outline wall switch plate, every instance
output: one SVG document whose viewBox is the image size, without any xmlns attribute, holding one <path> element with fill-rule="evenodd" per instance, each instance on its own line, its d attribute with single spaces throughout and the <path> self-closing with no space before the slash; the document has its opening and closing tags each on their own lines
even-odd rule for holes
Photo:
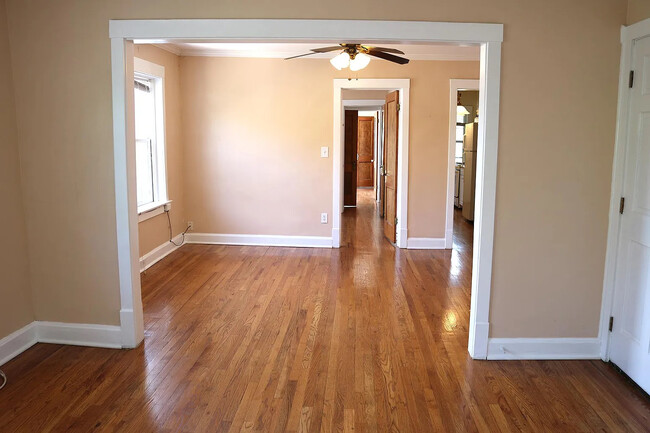
<svg viewBox="0 0 650 433">
<path fill-rule="evenodd" d="M 320 155 L 322 158 L 326 158 L 329 157 L 329 147 L 325 146 L 324 145 L 321 149 Z"/>
<path fill-rule="evenodd" d="M 321 213 L 321 220 L 320 220 L 322 224 L 327 224 L 328 220 L 328 214 L 326 213 Z"/>
</svg>

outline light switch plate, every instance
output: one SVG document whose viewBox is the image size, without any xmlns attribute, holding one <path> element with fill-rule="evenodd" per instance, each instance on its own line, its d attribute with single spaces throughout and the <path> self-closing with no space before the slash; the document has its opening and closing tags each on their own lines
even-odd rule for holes
<svg viewBox="0 0 650 433">
<path fill-rule="evenodd" d="M 321 222 L 322 224 L 326 224 L 328 221 L 328 214 L 326 213 L 321 213 Z"/>
<path fill-rule="evenodd" d="M 326 146 L 322 146 L 321 149 L 320 155 L 322 158 L 326 158 L 329 157 L 329 148 Z"/>
</svg>

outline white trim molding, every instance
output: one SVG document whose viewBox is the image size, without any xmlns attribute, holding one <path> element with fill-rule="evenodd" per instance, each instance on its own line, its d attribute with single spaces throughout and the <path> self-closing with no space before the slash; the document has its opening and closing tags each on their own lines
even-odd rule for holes
<svg viewBox="0 0 650 433">
<path fill-rule="evenodd" d="M 344 145 L 344 114 L 345 101 L 342 101 L 342 93 L 343 89 L 368 90 L 399 90 L 399 100 L 400 106 L 398 135 L 397 204 L 396 215 L 398 220 L 396 245 L 400 248 L 407 248 L 408 206 L 408 159 L 409 147 L 410 79 L 358 79 L 354 80 L 342 79 L 333 79 L 334 95 L 333 168 L 333 227 L 340 234 L 341 222 L 341 214 L 343 209 Z M 340 238 L 334 238 L 335 247 L 340 246 Z"/>
<path fill-rule="evenodd" d="M 599 359 L 600 342 L 598 338 L 489 338 L 487 360 L 558 360 L 581 359 Z"/>
<path fill-rule="evenodd" d="M 140 265 L 140 273 L 146 270 L 165 257 L 180 247 L 180 245 L 183 240 L 182 234 L 180 234 L 171 239 L 174 241 L 167 241 L 145 254 L 139 259 Z"/>
<path fill-rule="evenodd" d="M 600 348 L 600 356 L 603 361 L 609 361 L 609 347 L 610 343 L 609 318 L 612 314 L 615 283 L 615 273 L 617 258 L 617 249 L 619 242 L 620 220 L 619 206 L 623 191 L 625 164 L 625 158 L 627 146 L 630 89 L 628 83 L 632 60 L 632 52 L 635 40 L 650 36 L 650 18 L 621 29 L 621 42 L 622 46 L 620 63 L 615 144 L 613 164 L 609 214 L 609 219 L 602 298 L 599 332 Z"/>
<path fill-rule="evenodd" d="M 48 343 L 83 346 L 109 348 L 122 348 L 121 339 L 121 330 L 119 326 L 91 324 L 61 323 L 57 322 L 48 322 L 38 321 L 37 324 L 37 342 L 42 343 Z"/>
<path fill-rule="evenodd" d="M 122 348 L 122 335 L 120 326 L 88 324 L 65 323 L 38 321 L 34 321 L 0 340 L 0 367 L 37 343 L 48 343 L 107 348 Z"/>
<path fill-rule="evenodd" d="M 502 24 L 353 20 L 235 19 L 207 19 L 193 20 L 162 19 L 158 20 L 110 20 L 113 127 L 117 247 L 121 306 L 122 346 L 135 347 L 144 339 L 144 333 L 138 255 L 137 210 L 135 196 L 135 176 L 133 93 L 132 87 L 133 67 L 133 41 L 149 42 L 194 40 L 236 42 L 266 41 L 281 42 L 334 42 L 342 40 L 362 40 L 368 43 L 414 43 L 423 44 L 448 43 L 480 45 L 480 116 L 477 158 L 477 181 L 472 289 L 468 350 L 472 357 L 485 359 L 487 355 L 496 187 L 501 63 Z M 398 190 L 398 214 L 404 209 L 398 232 L 398 246 L 407 247 L 406 202 L 408 182 L 402 182 L 402 190 Z M 341 135 L 335 134 L 333 154 L 335 161 L 333 169 L 334 195 L 342 196 L 342 191 L 336 188 L 342 176 L 340 148 Z M 333 210 L 332 247 L 339 247 L 342 203 L 333 198 Z M 335 92 L 334 131 L 342 131 L 340 117 L 343 107 L 340 100 L 340 92 Z M 402 155 L 402 162 L 408 161 L 408 151 Z M 408 118 L 400 119 L 402 125 L 409 125 Z M 408 143 L 408 137 L 404 137 L 401 147 Z M 402 106 L 408 106 L 408 101 L 401 100 Z M 407 168 L 400 165 L 398 171 Z"/>
<path fill-rule="evenodd" d="M 243 234 L 227 234 L 205 233 L 188 233 L 186 236 L 186 243 L 191 244 L 206 244 L 229 245 L 258 246 L 292 247 L 315 248 L 332 248 L 332 238 L 328 237 L 310 236 L 265 235 Z"/>
<path fill-rule="evenodd" d="M 0 339 L 0 366 L 11 360 L 32 346 L 37 342 L 37 322 L 32 322 L 27 325 L 17 330 L 4 338 Z"/>
<path fill-rule="evenodd" d="M 445 249 L 446 247 L 445 238 L 408 238 L 407 245 L 407 249 L 418 249 L 422 250 L 424 249 L 428 250 L 433 249 Z"/>
<path fill-rule="evenodd" d="M 479 90 L 480 84 L 480 80 L 468 79 L 450 79 L 450 94 L 449 117 L 449 138 L 448 161 L 447 186 L 446 216 L 445 229 L 445 248 L 450 250 L 453 246 L 453 219 L 454 205 L 455 171 L 456 122 L 457 92 L 460 90 Z"/>
</svg>

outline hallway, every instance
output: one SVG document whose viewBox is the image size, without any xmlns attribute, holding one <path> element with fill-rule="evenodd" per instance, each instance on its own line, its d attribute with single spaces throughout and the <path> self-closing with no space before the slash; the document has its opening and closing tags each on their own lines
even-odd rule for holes
<svg viewBox="0 0 650 433">
<path fill-rule="evenodd" d="M 381 219 L 377 217 L 371 190 L 360 190 L 358 209 L 345 209 L 342 249 L 319 249 L 204 245 L 185 245 L 142 275 L 146 335 L 144 344 L 132 351 L 38 344 L 2 367 L 11 380 L 0 393 L 0 431 L 17 432 L 65 431 L 176 432 L 382 432 L 549 431 L 647 431 L 650 424 L 650 402 L 607 364 L 600 361 L 472 361 L 467 353 L 471 271 L 471 225 L 456 217 L 456 250 L 397 250 L 383 238 Z"/>
</svg>

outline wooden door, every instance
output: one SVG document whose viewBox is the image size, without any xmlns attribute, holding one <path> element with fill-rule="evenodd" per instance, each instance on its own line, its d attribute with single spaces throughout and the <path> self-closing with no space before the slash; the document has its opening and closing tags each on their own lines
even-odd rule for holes
<svg viewBox="0 0 650 433">
<path fill-rule="evenodd" d="M 357 174 L 357 151 L 358 129 L 358 111 L 354 110 L 345 110 L 345 134 L 344 145 L 345 149 L 344 154 L 344 206 L 356 206 Z"/>
<path fill-rule="evenodd" d="M 371 116 L 362 116 L 358 118 L 358 137 L 357 150 L 358 154 L 357 163 L 357 187 L 374 187 L 374 150 L 375 118 Z"/>
<path fill-rule="evenodd" d="M 380 199 L 379 207 L 380 211 L 379 212 L 381 217 L 384 218 L 385 214 L 385 196 L 384 198 L 385 190 L 385 160 L 386 126 L 386 106 L 385 103 L 381 112 L 382 122 L 381 135 L 382 133 L 382 147 L 380 152 L 381 158 L 379 169 L 380 176 L 379 177 L 379 201 Z"/>
<path fill-rule="evenodd" d="M 384 180 L 385 184 L 384 189 L 385 210 L 384 225 L 384 233 L 387 239 L 393 243 L 396 241 L 396 233 L 397 217 L 396 212 L 397 198 L 396 194 L 397 190 L 397 171 L 398 139 L 398 115 L 399 91 L 390 92 L 386 97 L 385 116 L 385 148 L 384 167 L 385 173 Z"/>
<path fill-rule="evenodd" d="M 650 81 L 650 36 L 635 42 L 632 57 L 635 74 L 630 96 L 623 192 L 624 201 L 621 205 L 621 214 L 619 233 L 611 331 L 610 359 L 645 391 L 650 393 L 650 114 L 650 94 L 647 90 L 647 86 Z"/>
</svg>

